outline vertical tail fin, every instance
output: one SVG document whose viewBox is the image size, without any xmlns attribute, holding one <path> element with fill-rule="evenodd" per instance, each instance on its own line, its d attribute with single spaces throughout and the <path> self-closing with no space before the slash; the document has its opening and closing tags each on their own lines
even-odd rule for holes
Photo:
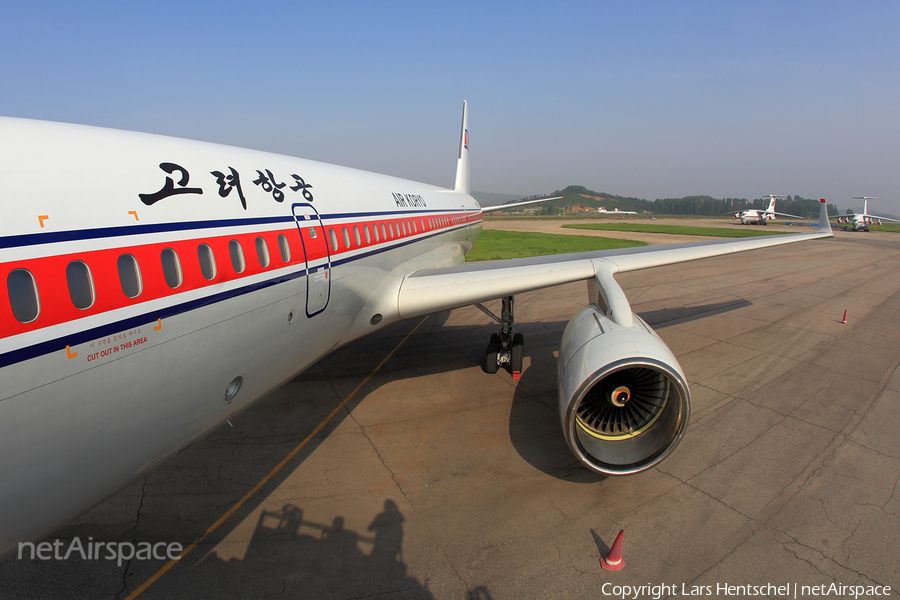
<svg viewBox="0 0 900 600">
<path fill-rule="evenodd" d="M 462 192 L 466 194 L 470 194 L 469 179 L 469 164 L 467 112 L 467 104 L 464 100 L 463 105 L 462 125 L 461 129 L 457 169 L 454 190 Z"/>
<path fill-rule="evenodd" d="M 820 199 L 820 213 L 819 226 L 817 232 L 820 233 L 832 233 L 832 231 L 829 220 L 826 201 L 825 199 Z"/>
</svg>

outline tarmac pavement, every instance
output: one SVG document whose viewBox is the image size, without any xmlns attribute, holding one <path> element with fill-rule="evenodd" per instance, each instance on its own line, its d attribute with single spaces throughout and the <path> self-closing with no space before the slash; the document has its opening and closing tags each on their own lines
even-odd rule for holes
<svg viewBox="0 0 900 600">
<path fill-rule="evenodd" d="M 524 373 L 517 382 L 505 372 L 487 376 L 478 364 L 494 326 L 480 310 L 470 307 L 397 324 L 340 349 L 203 440 L 50 538 L 192 544 L 199 544 L 161 575 L 165 560 L 93 560 L 37 561 L 10 559 L 0 565 L 0 598 L 390 598 L 491 599 L 612 597 L 616 586 L 645 586 L 636 597 L 679 596 L 694 589 L 702 597 L 745 597 L 720 586 L 789 586 L 787 595 L 763 588 L 761 597 L 814 597 L 813 585 L 890 586 L 890 598 L 900 597 L 900 434 L 900 234 L 837 232 L 834 238 L 618 275 L 635 311 L 652 325 L 681 361 L 693 393 L 692 418 L 685 438 L 668 461 L 638 476 L 603 479 L 578 466 L 562 438 L 556 398 L 556 353 L 564 326 L 586 301 L 585 284 L 573 284 L 517 296 L 516 321 L 526 340 Z M 598 559 L 623 529 L 625 569 L 615 573 L 602 571 Z M 311 439 L 275 473 L 276 466 L 309 435 Z M 228 511 L 264 479 L 259 489 L 228 517 Z M 337 408 L 337 414 L 316 432 L 316 428 Z"/>
</svg>

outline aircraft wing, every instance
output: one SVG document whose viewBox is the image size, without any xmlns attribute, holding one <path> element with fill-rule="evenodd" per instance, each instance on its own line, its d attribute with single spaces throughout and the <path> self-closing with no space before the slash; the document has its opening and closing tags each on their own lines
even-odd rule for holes
<svg viewBox="0 0 900 600">
<path fill-rule="evenodd" d="M 868 219 L 875 219 L 883 221 L 888 221 L 898 223 L 900 223 L 900 220 L 875 215 L 867 214 L 858 214 L 854 213 L 854 214 L 837 215 L 833 215 L 828 218 L 834 220 L 841 218 L 847 217 L 851 218 L 858 217 L 862 217 Z"/>
<path fill-rule="evenodd" d="M 773 210 L 773 213 L 768 213 L 770 214 L 774 214 L 778 216 L 794 218 L 801 219 L 806 219 L 806 217 L 805 217 L 778 212 L 774 212 Z"/>
<path fill-rule="evenodd" d="M 606 299 L 610 309 L 628 322 L 631 318 L 627 301 L 612 278 L 612 274 L 684 262 L 801 241 L 830 237 L 832 233 L 823 201 L 819 229 L 813 233 L 693 242 L 688 243 L 546 256 L 465 264 L 454 267 L 422 270 L 406 276 L 400 285 L 398 300 L 399 315 L 403 318 L 408 318 L 572 282 L 596 279 L 599 288 L 610 295 Z"/>
<path fill-rule="evenodd" d="M 513 203 L 494 206 L 485 207 L 481 207 L 482 213 L 504 210 L 521 206 L 544 202 L 561 198 L 563 197 L 554 197 L 550 198 L 547 198 L 535 200 L 531 200 Z"/>
</svg>

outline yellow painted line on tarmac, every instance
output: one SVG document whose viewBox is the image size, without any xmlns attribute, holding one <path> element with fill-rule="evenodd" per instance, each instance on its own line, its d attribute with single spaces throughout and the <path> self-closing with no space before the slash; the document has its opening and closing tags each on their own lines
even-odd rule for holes
<svg viewBox="0 0 900 600">
<path fill-rule="evenodd" d="M 325 427 L 337 414 L 382 367 L 425 321 L 428 317 L 426 316 L 389 352 L 365 379 L 354 388 L 346 398 L 302 441 L 290 452 L 242 498 L 227 511 L 216 521 L 198 538 L 183 550 L 176 558 L 171 560 L 129 595 L 125 600 L 132 600 L 136 598 L 178 563 L 178 561 L 198 545 L 238 510 L 294 457 L 311 439 Z"/>
</svg>

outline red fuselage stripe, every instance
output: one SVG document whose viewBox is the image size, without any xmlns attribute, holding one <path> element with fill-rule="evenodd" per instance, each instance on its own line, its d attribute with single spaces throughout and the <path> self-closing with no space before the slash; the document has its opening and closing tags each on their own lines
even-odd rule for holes
<svg viewBox="0 0 900 600">
<path fill-rule="evenodd" d="M 33 275 L 38 292 L 40 309 L 38 317 L 33 322 L 21 323 L 15 318 L 8 293 L 0 293 L 0 338 L 7 337 L 146 302 L 252 276 L 269 270 L 320 261 L 330 255 L 332 262 L 349 252 L 367 248 L 388 248 L 393 242 L 425 233 L 430 233 L 482 219 L 480 212 L 467 215 L 455 214 L 326 224 L 313 239 L 305 228 L 302 244 L 297 227 L 266 231 L 207 237 L 64 254 L 4 263 L 0 263 L 0 278 L 5 282 L 13 269 L 26 269 Z M 90 269 L 94 290 L 94 303 L 87 309 L 76 309 L 69 295 L 66 273 L 67 264 L 76 260 L 83 261 Z M 136 298 L 128 298 L 121 287 L 117 261 L 122 254 L 131 254 L 139 265 L 142 290 Z M 160 254 L 169 247 L 178 255 L 182 276 L 182 284 L 173 290 L 166 282 Z M 209 245 L 215 258 L 215 276 L 210 281 L 203 277 L 197 251 L 201 244 Z M 239 274 L 233 266 L 229 246 L 232 239 L 240 242 L 246 269 Z M 256 238 L 265 239 L 269 260 L 268 266 L 263 268 L 257 255 Z M 279 245 L 279 235 L 287 237 L 291 255 L 286 263 L 282 258 Z M 337 251 L 330 247 L 332 229 L 337 242 Z M 351 247 L 346 247 L 343 231 L 346 227 Z M 356 242 L 354 227 L 358 230 L 360 243 Z M 368 243 L 365 232 L 367 227 L 370 234 Z M 382 235 L 382 224 L 387 236 Z M 376 242 L 375 226 L 378 230 Z"/>
</svg>

